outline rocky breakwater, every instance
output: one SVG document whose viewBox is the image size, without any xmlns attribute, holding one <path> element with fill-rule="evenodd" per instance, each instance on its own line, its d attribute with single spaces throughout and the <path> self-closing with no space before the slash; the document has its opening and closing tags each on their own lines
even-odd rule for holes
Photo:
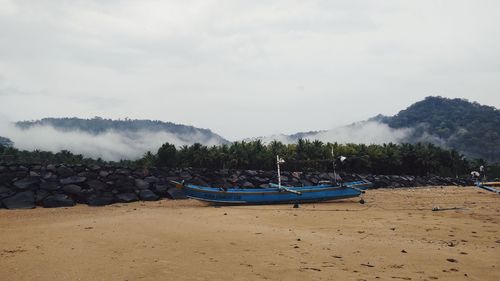
<svg viewBox="0 0 500 281">
<path fill-rule="evenodd" d="M 235 170 L 216 170 L 184 168 L 180 169 L 155 168 L 149 169 L 134 169 L 110 166 L 58 165 L 0 165 L 0 208 L 17 209 L 33 208 L 37 206 L 49 207 L 68 207 L 79 203 L 94 206 L 101 206 L 116 203 L 125 203 L 137 201 L 154 201 L 162 198 L 179 199 L 186 198 L 181 190 L 175 188 L 169 181 L 173 180 L 206 186 L 222 187 L 263 188 L 269 187 L 270 182 L 277 183 L 277 177 L 275 171 Z M 435 176 L 429 177 L 341 174 L 345 181 L 366 180 L 373 182 L 375 187 L 403 187 L 449 185 L 472 185 L 470 181 L 460 179 L 439 177 Z M 281 173 L 283 185 L 296 186 L 316 185 L 322 181 L 327 181 L 333 178 L 333 173 L 309 172 L 285 172 Z"/>
</svg>

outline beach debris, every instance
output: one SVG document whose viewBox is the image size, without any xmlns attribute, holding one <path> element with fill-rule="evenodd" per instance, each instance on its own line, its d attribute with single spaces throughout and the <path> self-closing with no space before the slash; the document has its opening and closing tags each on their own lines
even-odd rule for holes
<svg viewBox="0 0 500 281">
<path fill-rule="evenodd" d="M 400 253 L 406 253 L 408 252 L 404 249 L 400 251 L 402 252 Z"/>
<path fill-rule="evenodd" d="M 453 263 L 457 263 L 458 261 L 456 259 L 452 258 L 447 258 L 446 260 L 449 262 Z"/>
<path fill-rule="evenodd" d="M 300 208 L 300 204 L 296 203 L 293 205 L 293 208 Z"/>
<path fill-rule="evenodd" d="M 439 211 L 454 210 L 461 210 L 465 208 L 459 207 L 454 207 L 446 208 L 442 208 L 438 206 L 436 206 L 432 208 L 432 211 Z"/>
<path fill-rule="evenodd" d="M 362 266 L 370 267 L 371 268 L 375 266 L 368 263 L 365 264 L 359 264 Z"/>
</svg>

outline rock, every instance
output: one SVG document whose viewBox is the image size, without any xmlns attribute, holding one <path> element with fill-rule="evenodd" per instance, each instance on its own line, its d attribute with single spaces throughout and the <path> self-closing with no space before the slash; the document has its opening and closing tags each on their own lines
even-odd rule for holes
<svg viewBox="0 0 500 281">
<path fill-rule="evenodd" d="M 40 174 L 34 171 L 30 171 L 29 174 L 30 177 L 40 177 Z"/>
<path fill-rule="evenodd" d="M 25 191 L 16 194 L 10 197 L 4 198 L 2 201 L 3 205 L 8 209 L 30 209 L 35 208 L 35 196 L 33 192 L 31 191 Z"/>
<path fill-rule="evenodd" d="M 62 191 L 67 194 L 74 195 L 78 195 L 82 190 L 83 189 L 79 186 L 74 184 L 71 184 L 63 186 Z"/>
<path fill-rule="evenodd" d="M 42 175 L 42 177 L 44 180 L 48 180 L 58 178 L 51 172 L 44 172 Z"/>
<path fill-rule="evenodd" d="M 110 173 L 106 171 L 101 171 L 103 170 L 99 171 L 99 176 L 103 178 L 107 177 Z"/>
<path fill-rule="evenodd" d="M 76 205 L 72 198 L 66 195 L 62 194 L 57 194 L 55 195 L 51 195 L 45 198 L 42 202 L 42 206 L 45 208 L 68 207 Z"/>
<path fill-rule="evenodd" d="M 137 201 L 139 200 L 138 196 L 134 193 L 121 193 L 116 195 L 117 202 L 126 203 Z"/>
<path fill-rule="evenodd" d="M 60 180 L 60 183 L 64 185 L 71 184 L 76 184 L 85 182 L 87 179 L 86 177 L 76 176 L 72 176 Z"/>
<path fill-rule="evenodd" d="M 136 187 L 141 190 L 148 189 L 150 187 L 150 183 L 144 180 L 140 179 L 135 179 L 135 187 Z"/>
<path fill-rule="evenodd" d="M 150 190 L 148 189 L 144 189 L 139 192 L 139 198 L 144 201 L 155 201 L 159 199 L 159 196 L 154 193 Z"/>
<path fill-rule="evenodd" d="M 178 176 L 183 180 L 191 180 L 192 178 L 192 176 L 187 172 L 183 172 Z"/>
<path fill-rule="evenodd" d="M 246 170 L 245 173 L 246 174 L 250 176 L 257 176 L 258 174 L 258 172 L 254 170 Z"/>
<path fill-rule="evenodd" d="M 30 176 L 18 181 L 14 182 L 14 185 L 17 189 L 22 190 L 34 189 L 39 182 L 39 178 L 37 177 Z"/>
<path fill-rule="evenodd" d="M 128 169 L 124 168 L 120 169 L 118 169 L 114 172 L 117 174 L 126 175 L 130 175 L 131 173 L 132 172 Z"/>
<path fill-rule="evenodd" d="M 117 179 L 114 184 L 116 188 L 116 189 L 122 193 L 128 192 L 132 192 L 134 188 L 134 185 L 131 179 L 129 179 L 126 177 L 121 177 Z"/>
<path fill-rule="evenodd" d="M 304 186 L 311 186 L 312 184 L 310 181 L 302 179 L 301 181 L 300 179 L 300 183 Z"/>
<path fill-rule="evenodd" d="M 54 191 L 60 189 L 61 186 L 56 182 L 43 182 L 40 184 L 40 188 L 44 190 L 50 191 Z"/>
<path fill-rule="evenodd" d="M 45 169 L 45 170 L 50 172 L 55 173 L 57 172 L 57 169 L 55 165 L 51 164 L 50 164 L 46 166 Z"/>
<path fill-rule="evenodd" d="M 106 191 L 108 188 L 107 184 L 99 180 L 96 180 L 95 179 L 87 181 L 87 186 L 91 189 L 98 191 Z"/>
<path fill-rule="evenodd" d="M 256 187 L 250 182 L 246 181 L 242 183 L 241 186 L 241 187 L 246 188 L 252 188 Z"/>
<path fill-rule="evenodd" d="M 40 205 L 43 200 L 48 196 L 51 195 L 48 191 L 41 189 L 40 189 L 36 191 L 35 199 L 35 203 L 38 205 Z"/>
<path fill-rule="evenodd" d="M 175 200 L 187 199 L 187 197 L 185 193 L 184 193 L 182 189 L 178 188 L 172 188 L 168 189 L 168 197 Z"/>
<path fill-rule="evenodd" d="M 112 193 L 106 192 L 104 193 L 98 194 L 94 194 L 89 197 L 87 201 L 87 204 L 90 206 L 102 206 L 111 204 L 115 202 L 115 200 Z"/>
<path fill-rule="evenodd" d="M 156 177 L 154 176 L 148 176 L 150 177 L 145 177 L 147 178 L 143 179 L 149 183 L 157 183 L 161 181 Z"/>
<path fill-rule="evenodd" d="M 0 199 L 2 199 L 10 196 L 15 192 L 9 188 L 5 186 L 0 185 Z"/>
<path fill-rule="evenodd" d="M 60 177 L 65 178 L 69 177 L 74 175 L 74 171 L 72 169 L 65 166 L 59 166 L 61 167 L 57 168 L 57 173 Z"/>
<path fill-rule="evenodd" d="M 156 183 L 158 184 L 154 184 L 154 192 L 158 195 L 162 197 L 168 196 L 168 190 L 170 187 L 166 184 Z"/>
<path fill-rule="evenodd" d="M 101 167 L 97 165 L 92 165 L 88 168 L 93 171 L 97 171 L 101 169 Z"/>
<path fill-rule="evenodd" d="M 16 175 L 15 175 L 11 173 L 3 173 L 1 174 L 0 175 L 0 184 L 10 184 L 12 180 L 16 178 Z"/>
</svg>

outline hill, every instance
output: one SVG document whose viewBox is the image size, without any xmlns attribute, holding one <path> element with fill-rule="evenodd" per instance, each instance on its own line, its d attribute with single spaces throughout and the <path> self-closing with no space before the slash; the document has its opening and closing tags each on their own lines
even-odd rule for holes
<svg viewBox="0 0 500 281">
<path fill-rule="evenodd" d="M 183 141 L 187 143 L 199 142 L 203 144 L 214 143 L 222 144 L 230 142 L 208 129 L 195 128 L 197 127 L 154 120 L 136 120 L 130 119 L 120 120 L 104 119 L 99 117 L 95 117 L 91 119 L 83 119 L 74 117 L 72 118 L 46 118 L 34 121 L 24 121 L 16 122 L 17 127 L 24 130 L 40 126 L 49 126 L 59 131 L 68 132 L 77 131 L 97 135 L 112 131 L 112 132 L 125 134 L 147 132 L 155 132 L 153 133 L 163 132 L 171 134 Z"/>
<path fill-rule="evenodd" d="M 306 132 L 289 135 L 282 134 L 266 137 L 253 138 L 252 140 L 260 140 L 266 143 L 276 140 L 286 143 L 296 143 L 299 139 L 320 140 L 325 142 L 380 144 L 392 142 L 397 143 L 431 143 L 447 149 L 454 149 L 470 158 L 481 158 L 493 163 L 500 162 L 500 111 L 494 107 L 482 105 L 463 99 L 451 99 L 431 96 L 410 106 L 393 116 L 378 115 L 365 121 L 359 122 L 325 131 Z"/>
<path fill-rule="evenodd" d="M 482 158 L 491 162 L 500 162 L 500 111 L 494 107 L 482 105 L 463 99 L 451 99 L 440 97 L 428 97 L 421 101 L 416 103 L 401 111 L 393 117 L 378 117 L 379 121 L 386 124 L 395 129 L 406 128 L 412 128 L 411 133 L 406 136 L 402 141 L 411 143 L 422 142 L 432 143 L 447 148 L 454 149 L 471 158 Z"/>
</svg>

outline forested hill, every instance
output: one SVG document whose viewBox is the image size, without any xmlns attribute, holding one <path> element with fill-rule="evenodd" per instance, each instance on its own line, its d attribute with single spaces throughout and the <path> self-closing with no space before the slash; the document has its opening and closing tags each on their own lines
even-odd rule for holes
<svg viewBox="0 0 500 281">
<path fill-rule="evenodd" d="M 411 143 L 422 142 L 430 142 L 447 148 L 451 148 L 456 150 L 471 158 L 482 158 L 492 162 L 500 162 L 500 110 L 494 107 L 482 105 L 463 99 L 451 99 L 440 97 L 428 97 L 421 101 L 416 103 L 404 110 L 400 111 L 397 115 L 390 117 L 379 116 L 375 118 L 377 121 L 385 123 L 394 128 L 413 128 L 412 133 L 406 137 L 406 141 Z"/>
<path fill-rule="evenodd" d="M 74 117 L 72 118 L 46 118 L 35 121 L 21 121 L 16 123 L 16 126 L 22 129 L 28 129 L 37 126 L 49 126 L 61 131 L 80 131 L 90 133 L 96 135 L 110 131 L 119 133 L 138 132 L 166 132 L 186 141 L 195 140 L 201 143 L 216 143 L 221 144 L 230 143 L 226 139 L 208 129 L 195 128 L 196 127 L 153 120 L 136 120 L 130 119 L 120 120 L 104 119 L 99 117 L 95 117 L 91 119 L 83 119 Z"/>
</svg>

